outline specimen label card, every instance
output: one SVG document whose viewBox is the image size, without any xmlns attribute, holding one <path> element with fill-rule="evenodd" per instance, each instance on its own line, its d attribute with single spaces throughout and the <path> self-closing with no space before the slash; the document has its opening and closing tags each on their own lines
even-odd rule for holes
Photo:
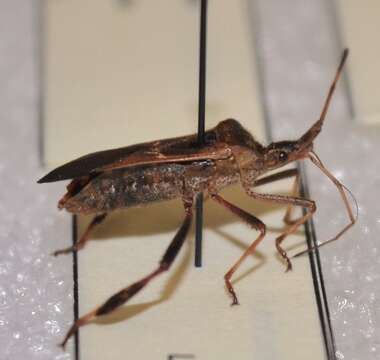
<svg viewBox="0 0 380 360">
<path fill-rule="evenodd" d="M 364 0 L 359 2 L 354 0 L 341 0 L 338 2 L 342 23 L 344 44 L 350 48 L 350 58 L 348 62 L 350 77 L 350 82 L 355 108 L 355 114 L 358 121 L 369 124 L 380 124 L 380 105 L 378 92 L 378 88 L 380 81 L 380 67 L 377 60 L 380 56 L 380 44 L 378 39 L 379 33 L 380 2 L 376 0 Z"/>
</svg>

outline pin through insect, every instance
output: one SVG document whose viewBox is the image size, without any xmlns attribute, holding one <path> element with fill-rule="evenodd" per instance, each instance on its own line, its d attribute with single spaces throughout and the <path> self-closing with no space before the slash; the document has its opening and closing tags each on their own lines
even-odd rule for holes
<svg viewBox="0 0 380 360">
<path fill-rule="evenodd" d="M 346 194 L 347 188 L 330 173 L 316 154 L 313 142 L 322 129 L 334 90 L 341 73 L 348 54 L 347 48 L 343 55 L 325 101 L 320 117 L 299 139 L 274 142 L 266 146 L 259 143 L 237 120 L 229 119 L 221 121 L 218 125 L 203 134 L 209 140 L 200 146 L 196 146 L 199 134 L 153 141 L 121 148 L 97 152 L 83 156 L 57 168 L 38 181 L 40 183 L 71 179 L 66 192 L 59 202 L 59 208 L 64 209 L 73 214 L 94 214 L 92 221 L 77 243 L 67 249 L 57 251 L 55 255 L 78 251 L 86 246 L 91 231 L 112 211 L 174 199 L 181 199 L 183 206 L 183 219 L 176 233 L 158 264 L 148 274 L 117 292 L 100 305 L 77 320 L 71 327 L 62 343 L 64 347 L 69 339 L 78 329 L 95 319 L 113 312 L 134 297 L 153 280 L 170 269 L 184 243 L 193 219 L 194 204 L 199 195 L 202 194 L 236 216 L 256 231 L 255 237 L 249 246 L 224 275 L 224 282 L 232 301 L 232 306 L 239 303 L 232 279 L 235 273 L 246 258 L 250 256 L 266 237 L 266 225 L 258 218 L 225 199 L 220 192 L 225 188 L 238 183 L 254 201 L 272 203 L 286 206 L 283 229 L 274 244 L 284 263 L 286 271 L 292 270 L 292 263 L 283 247 L 283 243 L 288 236 L 293 234 L 310 219 L 316 211 L 317 207 L 314 200 L 302 197 L 300 190 L 300 177 L 298 169 L 281 170 L 285 165 L 307 159 L 315 165 L 334 183 L 342 198 L 350 222 L 328 242 L 336 240 L 355 224 L 357 217 L 352 210 Z M 294 178 L 292 195 L 271 194 L 258 192 L 256 187 L 286 178 Z M 304 214 L 293 219 L 293 209 L 297 207 L 304 209 Z M 278 172 L 267 175 L 277 169 Z"/>
</svg>

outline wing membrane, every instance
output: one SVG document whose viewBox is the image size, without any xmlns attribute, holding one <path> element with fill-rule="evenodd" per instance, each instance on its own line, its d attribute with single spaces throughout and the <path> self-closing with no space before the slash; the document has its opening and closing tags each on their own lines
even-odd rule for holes
<svg viewBox="0 0 380 360">
<path fill-rule="evenodd" d="M 114 169 L 134 166 L 173 162 L 184 162 L 209 159 L 217 160 L 227 158 L 231 156 L 231 152 L 229 148 L 226 144 L 213 141 L 207 145 L 200 147 L 196 147 L 196 135 L 181 137 L 144 143 L 121 148 L 114 149 L 96 152 L 81 157 L 63 165 L 55 169 L 39 180 L 38 183 L 52 182 L 57 181 L 71 179 Z M 205 133 L 215 140 L 215 135 L 211 129 Z"/>
</svg>

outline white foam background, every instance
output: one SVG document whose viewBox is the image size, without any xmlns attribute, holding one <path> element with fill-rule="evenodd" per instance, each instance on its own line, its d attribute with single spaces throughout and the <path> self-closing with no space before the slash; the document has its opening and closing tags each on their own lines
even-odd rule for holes
<svg viewBox="0 0 380 360">
<path fill-rule="evenodd" d="M 6 0 L 0 2 L 0 173 L 0 360 L 33 359 L 72 359 L 71 354 L 62 352 L 56 345 L 62 337 L 62 327 L 73 319 L 72 308 L 72 262 L 71 258 L 54 259 L 50 254 L 56 246 L 56 240 L 62 247 L 71 236 L 70 223 L 70 216 L 56 211 L 55 202 L 62 190 L 60 185 L 56 184 L 42 188 L 36 182 L 43 172 L 41 168 L 38 151 L 39 132 L 38 123 L 39 87 L 37 58 L 38 42 L 37 10 L 35 1 L 24 0 L 15 2 Z"/>
<path fill-rule="evenodd" d="M 56 345 L 62 338 L 62 328 L 66 328 L 72 318 L 72 299 L 71 258 L 54 259 L 49 254 L 57 245 L 52 246 L 51 238 L 64 245 L 70 235 L 70 216 L 56 211 L 55 202 L 61 191 L 61 184 L 40 187 L 34 183 L 42 173 L 38 153 L 38 107 L 39 103 L 38 40 L 39 35 L 37 1 L 29 0 L 2 0 L 0 6 L 0 231 L 0 359 L 73 359 L 72 353 L 62 353 Z M 321 250 L 323 269 L 336 341 L 338 359 L 378 359 L 380 346 L 379 313 L 380 302 L 378 233 L 380 225 L 379 207 L 377 198 L 380 181 L 378 156 L 380 131 L 376 127 L 367 128 L 350 121 L 349 104 L 344 89 L 340 86 L 322 133 L 316 143 L 316 150 L 329 169 L 352 190 L 359 202 L 360 218 L 356 227 L 341 240 Z M 265 65 L 264 78 L 269 97 L 267 107 L 275 139 L 298 137 L 315 119 L 320 111 L 325 93 L 339 58 L 339 51 L 328 1 L 298 0 L 287 1 L 260 0 L 258 9 L 261 19 L 261 59 Z M 312 198 L 317 199 L 318 211 L 315 220 L 318 238 L 324 240 L 336 232 L 346 219 L 341 202 L 332 185 L 318 172 L 309 168 L 309 174 Z"/>
</svg>

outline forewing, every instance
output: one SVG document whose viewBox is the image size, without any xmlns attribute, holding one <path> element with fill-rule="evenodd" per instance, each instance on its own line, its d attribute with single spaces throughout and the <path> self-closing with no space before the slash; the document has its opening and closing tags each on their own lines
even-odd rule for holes
<svg viewBox="0 0 380 360">
<path fill-rule="evenodd" d="M 127 147 L 101 151 L 89 154 L 69 162 L 53 170 L 37 182 L 39 183 L 52 182 L 85 176 L 96 172 L 96 169 L 100 169 L 105 166 L 120 159 L 127 158 L 129 155 L 142 150 L 144 145 L 140 144 Z"/>
<path fill-rule="evenodd" d="M 55 169 L 39 180 L 38 183 L 51 182 L 70 179 L 98 173 L 109 170 L 134 166 L 155 164 L 171 162 L 184 162 L 209 159 L 217 160 L 227 158 L 231 156 L 231 152 L 229 148 L 226 144 L 216 142 L 212 129 L 206 133 L 207 137 L 213 139 L 204 146 L 200 147 L 196 147 L 196 136 L 194 135 L 139 144 L 126 147 L 102 151 L 89 154 L 65 164 Z"/>
</svg>

